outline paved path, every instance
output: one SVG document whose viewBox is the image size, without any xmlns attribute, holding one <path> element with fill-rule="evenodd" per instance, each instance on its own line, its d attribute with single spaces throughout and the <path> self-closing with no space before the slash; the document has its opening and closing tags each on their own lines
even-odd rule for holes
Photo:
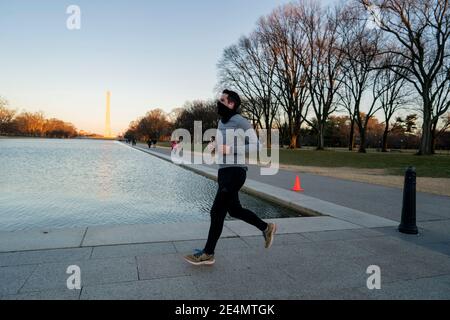
<svg viewBox="0 0 450 320">
<path fill-rule="evenodd" d="M 194 267 L 184 261 L 182 255 L 204 245 L 204 240 L 148 242 L 130 244 L 100 245 L 108 242 L 135 241 L 126 237 L 118 228 L 88 235 L 86 245 L 72 248 L 0 253 L 0 299 L 189 299 L 450 299 L 450 246 L 435 248 L 422 245 L 433 240 L 427 236 L 416 239 L 415 243 L 391 228 L 353 229 L 331 231 L 287 233 L 277 235 L 272 248 L 268 250 L 263 248 L 263 237 L 242 225 L 235 234 L 228 231 L 218 244 L 215 265 L 211 267 Z M 368 290 L 366 270 L 371 264 L 381 267 L 381 290 Z M 69 276 L 66 271 L 72 264 L 81 268 L 81 290 L 68 290 L 66 283 Z M 144 237 L 145 226 L 127 226 L 127 235 Z M 205 226 L 190 226 L 188 228 L 193 232 L 204 234 Z M 296 219 L 317 219 L 321 217 Z M 442 228 L 450 228 L 448 224 Z"/>
</svg>

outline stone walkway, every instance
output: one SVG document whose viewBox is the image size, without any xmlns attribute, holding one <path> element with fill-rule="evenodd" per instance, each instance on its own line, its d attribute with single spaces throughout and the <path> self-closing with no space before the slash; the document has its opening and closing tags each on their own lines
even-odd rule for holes
<svg viewBox="0 0 450 320">
<path fill-rule="evenodd" d="M 400 235 L 393 227 L 375 228 L 365 228 L 311 232 L 289 233 L 289 221 L 279 221 L 281 233 L 276 236 L 273 247 L 268 250 L 263 248 L 263 237 L 244 225 L 228 226 L 216 249 L 216 265 L 210 267 L 193 267 L 181 259 L 184 254 L 204 245 L 204 239 L 107 245 L 96 245 L 125 241 L 123 232 L 144 236 L 146 226 L 105 227 L 86 239 L 85 245 L 62 249 L 10 252 L 0 253 L 0 299 L 243 299 L 450 299 L 450 243 L 444 246 L 433 246 L 439 236 L 448 240 L 448 234 L 435 232 L 433 237 L 427 235 L 413 236 Z M 369 290 L 365 284 L 369 275 L 365 272 L 371 264 L 381 267 L 381 290 Z M 81 290 L 68 290 L 66 284 L 69 275 L 66 271 L 72 264 L 81 268 Z M 199 238 L 204 238 L 207 230 L 207 225 L 190 225 L 189 230 Z M 161 233 L 166 231 L 175 232 L 174 227 L 159 226 Z M 178 231 L 183 232 L 183 226 L 177 225 Z M 449 225 L 444 225 L 442 231 L 448 230 Z M 321 219 L 315 217 L 298 219 Z M 155 230 L 151 225 L 147 231 Z M 238 230 L 238 235 L 230 230 Z"/>
</svg>

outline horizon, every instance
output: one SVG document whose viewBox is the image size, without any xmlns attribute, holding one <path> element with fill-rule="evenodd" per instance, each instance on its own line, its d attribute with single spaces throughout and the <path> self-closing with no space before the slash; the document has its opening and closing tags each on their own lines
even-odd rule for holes
<svg viewBox="0 0 450 320">
<path fill-rule="evenodd" d="M 126 130 L 130 122 L 152 109 L 160 108 L 166 112 L 182 107 L 188 101 L 214 98 L 217 79 L 216 65 L 224 49 L 252 31 L 260 17 L 269 14 L 275 7 L 292 1 L 260 0 L 230 1 L 225 9 L 220 3 L 203 0 L 191 4 L 178 0 L 167 2 L 134 1 L 131 7 L 125 0 L 106 3 L 81 0 L 75 2 L 63 1 L 56 4 L 50 0 L 38 1 L 25 0 L 11 3 L 0 2 L 0 35 L 4 49 L 0 67 L 2 74 L 0 78 L 0 95 L 9 101 L 9 108 L 33 112 L 41 111 L 49 118 L 57 118 L 73 124 L 80 131 L 102 134 L 105 130 L 106 92 L 111 90 L 111 123 L 113 135 L 119 135 Z M 69 30 L 65 24 L 70 15 L 65 12 L 72 3 L 81 8 L 81 30 Z M 325 5 L 330 1 L 322 1 Z"/>
</svg>

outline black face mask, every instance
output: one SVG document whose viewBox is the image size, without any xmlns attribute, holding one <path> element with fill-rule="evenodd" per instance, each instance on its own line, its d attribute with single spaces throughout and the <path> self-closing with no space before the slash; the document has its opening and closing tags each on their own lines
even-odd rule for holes
<svg viewBox="0 0 450 320">
<path fill-rule="evenodd" d="M 218 113 L 220 116 L 223 123 L 224 123 L 228 122 L 230 118 L 236 114 L 236 111 L 233 109 L 228 108 L 227 106 L 222 103 L 223 102 L 218 101 L 217 104 Z"/>
</svg>

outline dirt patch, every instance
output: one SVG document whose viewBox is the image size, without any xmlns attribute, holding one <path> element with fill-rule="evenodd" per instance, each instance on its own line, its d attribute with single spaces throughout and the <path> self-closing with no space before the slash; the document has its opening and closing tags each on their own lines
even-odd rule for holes
<svg viewBox="0 0 450 320">
<path fill-rule="evenodd" d="M 404 181 L 404 177 L 400 176 L 388 175 L 384 169 L 367 169 L 340 167 L 336 168 L 318 167 L 304 166 L 286 165 L 280 164 L 280 168 L 292 171 L 309 173 L 354 181 L 374 184 L 391 187 L 403 188 Z M 431 193 L 439 195 L 450 196 L 450 178 L 440 178 L 418 177 L 416 187 L 417 191 Z"/>
</svg>

